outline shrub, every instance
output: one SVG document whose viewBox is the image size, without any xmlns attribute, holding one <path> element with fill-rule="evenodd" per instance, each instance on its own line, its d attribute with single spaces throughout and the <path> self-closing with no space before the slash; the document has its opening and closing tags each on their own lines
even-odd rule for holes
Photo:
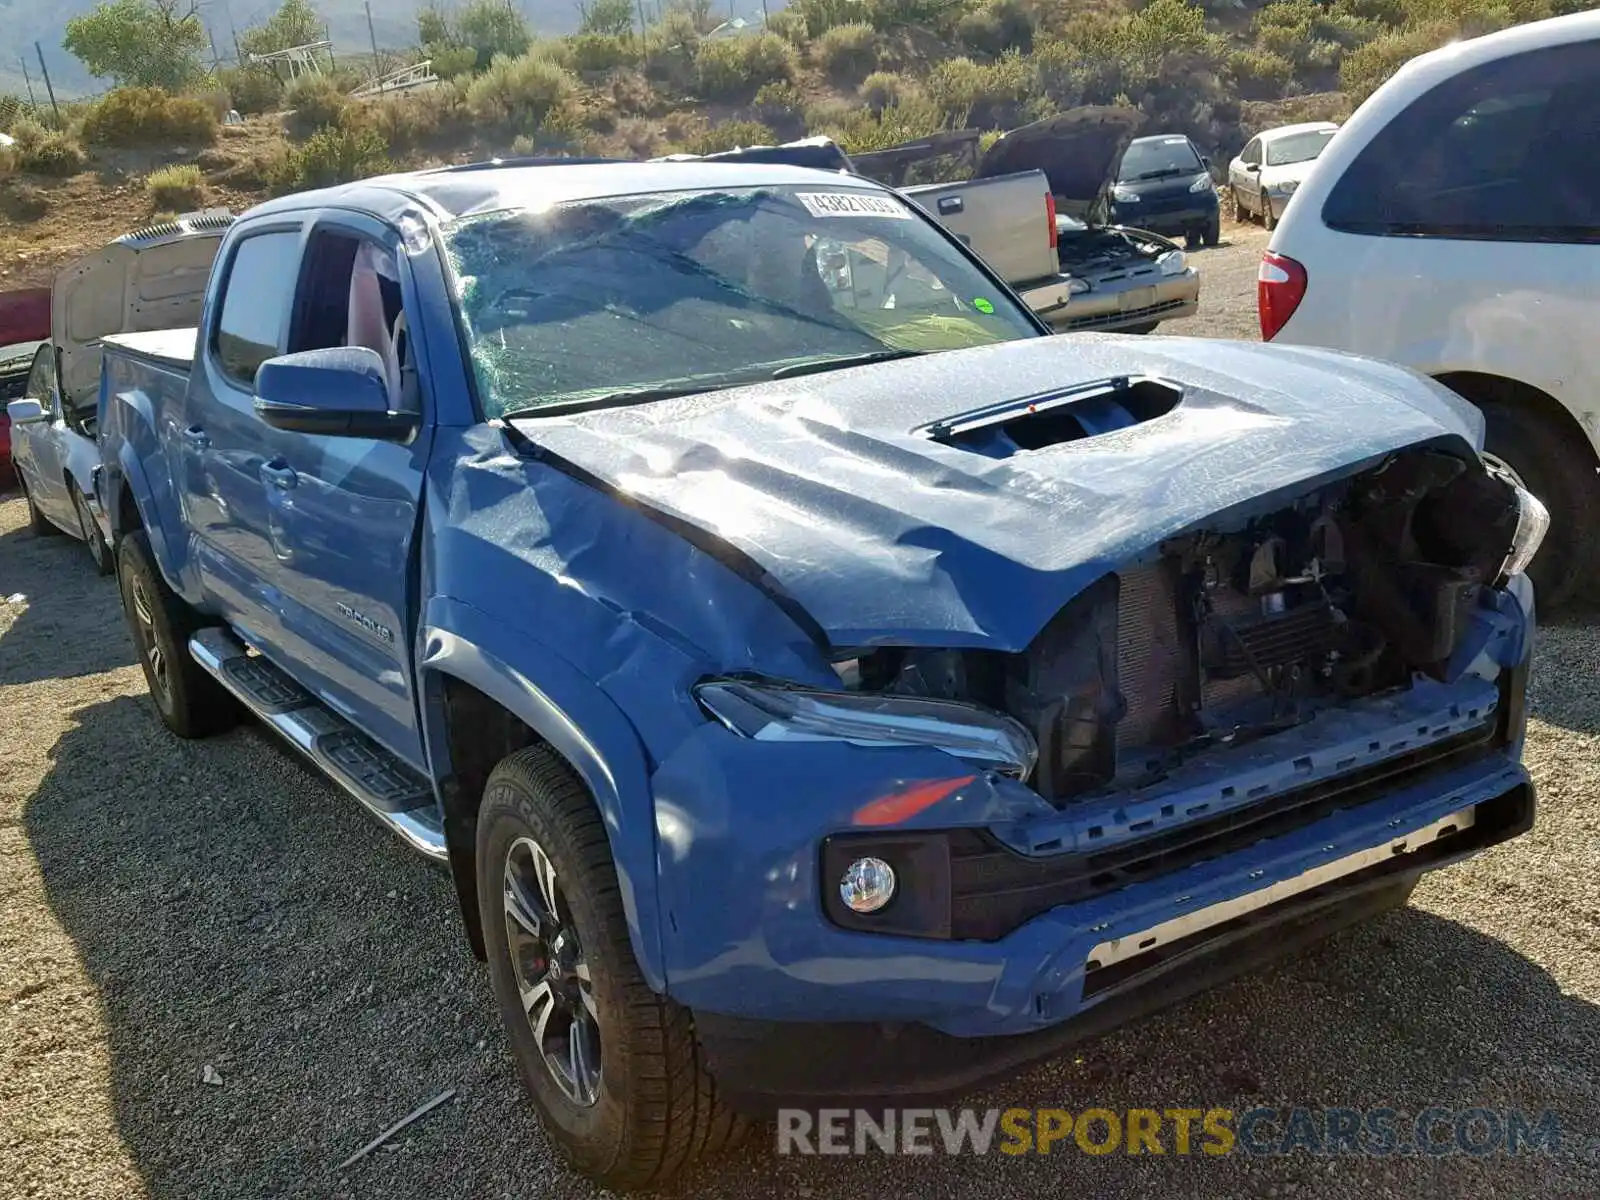
<svg viewBox="0 0 1600 1200">
<path fill-rule="evenodd" d="M 702 98 L 744 98 L 752 95 L 765 83 L 789 79 L 794 71 L 794 52 L 788 43 L 775 35 L 766 33 L 753 36 L 724 38 L 700 43 L 695 53 L 696 84 Z"/>
<path fill-rule="evenodd" d="M 305 138 L 324 128 L 338 126 L 349 104 L 348 99 L 331 79 L 321 76 L 304 76 L 290 85 L 285 94 L 285 102 L 292 111 L 287 123 L 290 133 L 298 138 Z"/>
<path fill-rule="evenodd" d="M 1243 99 L 1268 99 L 1280 97 L 1293 76 L 1293 64 L 1283 56 L 1259 49 L 1248 49 L 1234 52 L 1230 57 L 1228 66 L 1238 93 Z"/>
<path fill-rule="evenodd" d="M 947 129 L 950 125 L 937 105 L 921 96 L 885 106 L 879 114 L 862 109 L 852 110 L 836 123 L 821 131 L 832 137 L 850 152 L 867 152 L 884 149 Z"/>
<path fill-rule="evenodd" d="M 869 7 L 861 0 L 799 0 L 784 10 L 784 14 L 803 36 L 802 40 L 819 38 L 828 30 L 835 27 L 863 21 Z"/>
<path fill-rule="evenodd" d="M 486 72 L 471 83 L 466 94 L 467 107 L 475 119 L 495 129 L 510 133 L 534 133 L 555 112 L 570 102 L 577 89 L 577 82 L 569 71 L 535 50 L 514 58 L 498 57 Z"/>
<path fill-rule="evenodd" d="M 15 221 L 34 221 L 46 215 L 50 207 L 50 196 L 46 190 L 33 184 L 18 182 L 11 182 L 0 187 L 0 213 Z"/>
<path fill-rule="evenodd" d="M 768 124 L 794 118 L 804 111 L 804 99 L 802 93 L 791 81 L 778 81 L 763 85 L 756 93 L 753 103 L 758 119 Z"/>
<path fill-rule="evenodd" d="M 750 121 L 727 121 L 694 133 L 682 141 L 679 146 L 682 151 L 693 154 L 708 154 L 735 148 L 774 144 L 778 140 L 773 130 L 760 122 Z"/>
<path fill-rule="evenodd" d="M 963 48 L 991 57 L 998 57 L 1010 49 L 1029 54 L 1032 48 L 1035 26 L 1032 13 L 1017 0 L 994 0 L 994 2 L 964 15 L 956 25 L 956 39 Z"/>
<path fill-rule="evenodd" d="M 614 110 L 621 116 L 639 115 L 653 113 L 660 107 L 660 99 L 644 74 L 636 70 L 622 69 L 613 73 L 603 86 Z"/>
<path fill-rule="evenodd" d="M 85 164 L 85 157 L 79 145 L 66 133 L 49 130 L 31 118 L 24 118 L 12 127 L 12 136 L 16 142 L 11 155 L 16 168 L 25 173 L 61 177 L 70 176 L 82 170 Z"/>
<path fill-rule="evenodd" d="M 434 73 L 443 79 L 450 80 L 473 74 L 476 70 L 478 61 L 477 51 L 471 47 L 442 43 L 424 47 L 424 57 L 430 61 Z"/>
<path fill-rule="evenodd" d="M 1012 51 L 993 64 L 979 64 L 966 57 L 951 59 L 937 65 L 929 74 L 925 83 L 926 96 L 952 125 L 971 124 L 983 127 L 1013 125 L 1021 119 L 1027 104 L 1038 92 L 1038 77 L 1030 61 Z"/>
<path fill-rule="evenodd" d="M 145 178 L 145 192 L 156 210 L 176 210 L 195 209 L 202 205 L 205 195 L 204 182 L 200 168 L 195 165 L 186 164 L 170 166 L 153 172 Z"/>
<path fill-rule="evenodd" d="M 427 91 L 392 97 L 378 103 L 350 106 L 343 115 L 340 127 L 351 132 L 371 131 L 395 154 L 405 154 L 430 146 L 451 145 L 471 139 L 472 119 L 461 89 L 451 83 Z"/>
<path fill-rule="evenodd" d="M 632 37 L 597 33 L 581 33 L 567 39 L 573 69 L 582 72 L 598 72 L 634 65 L 640 61 L 639 43 Z"/>
<path fill-rule="evenodd" d="M 1359 104 L 1410 59 L 1445 44 L 1458 34 L 1457 26 L 1449 22 L 1433 22 L 1428 24 L 1396 32 L 1376 39 L 1346 55 L 1340 66 L 1339 76 L 1342 89 L 1348 94 L 1353 104 Z"/>
<path fill-rule="evenodd" d="M 390 169 L 386 148 L 378 135 L 371 130 L 350 131 L 334 127 L 326 127 L 313 134 L 301 145 L 290 148 L 280 161 L 274 184 L 280 192 L 329 186 L 383 173 Z"/>
<path fill-rule="evenodd" d="M 918 88 L 902 75 L 892 72 L 876 71 L 866 77 L 858 89 L 858 95 L 872 112 L 877 113 L 890 106 L 918 94 Z"/>
<path fill-rule="evenodd" d="M 814 52 L 817 61 L 835 82 L 849 83 L 859 81 L 874 69 L 878 62 L 877 34 L 870 25 L 863 23 L 837 25 L 827 30 L 814 42 Z"/>
<path fill-rule="evenodd" d="M 645 159 L 656 157 L 660 152 L 661 135 L 654 123 L 637 118 L 622 118 L 609 134 L 588 138 L 584 144 L 584 153 L 599 157 Z"/>
<path fill-rule="evenodd" d="M 798 50 L 803 50 L 810 41 L 804 18 L 793 6 L 773 13 L 765 20 L 765 29 L 787 41 Z"/>
<path fill-rule="evenodd" d="M 193 96 L 175 96 L 156 88 L 119 88 L 108 93 L 90 108 L 83 121 L 83 137 L 91 144 L 116 147 L 157 146 L 163 147 L 208 145 L 215 141 L 218 124 L 214 111 L 203 101 Z"/>
<path fill-rule="evenodd" d="M 281 81 L 271 71 L 254 67 L 248 67 L 241 69 L 225 69 L 219 72 L 219 82 L 229 95 L 232 107 L 244 115 L 258 115 L 278 111 L 283 101 L 284 90 Z"/>
</svg>

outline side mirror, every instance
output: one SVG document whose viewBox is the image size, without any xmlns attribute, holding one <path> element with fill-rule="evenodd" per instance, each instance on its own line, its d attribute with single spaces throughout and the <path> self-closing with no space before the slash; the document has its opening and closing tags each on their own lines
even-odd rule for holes
<svg viewBox="0 0 1600 1200">
<path fill-rule="evenodd" d="M 381 356 L 366 347 L 341 347 L 308 351 L 276 357 L 261 364 L 256 377 L 254 410 L 259 418 L 274 429 L 311 434 L 403 441 L 418 425 L 417 414 L 391 411 L 388 380 Z"/>
<path fill-rule="evenodd" d="M 1203 166 L 1209 170 L 1212 166 L 1212 161 L 1208 156 L 1202 155 L 1200 160 Z"/>
<path fill-rule="evenodd" d="M 7 414 L 11 422 L 17 425 L 40 422 L 45 419 L 44 409 L 40 401 L 29 397 L 10 401 L 7 405 Z"/>
<path fill-rule="evenodd" d="M 1257 163 L 1245 164 L 1245 171 L 1252 173 L 1259 173 L 1261 169 L 1261 164 Z"/>
</svg>

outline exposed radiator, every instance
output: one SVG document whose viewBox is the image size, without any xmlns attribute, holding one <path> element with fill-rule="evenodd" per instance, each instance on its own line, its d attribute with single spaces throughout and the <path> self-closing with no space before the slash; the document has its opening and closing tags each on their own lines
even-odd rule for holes
<svg viewBox="0 0 1600 1200">
<path fill-rule="evenodd" d="M 1120 592 L 1118 607 L 1118 685 L 1128 709 L 1117 727 L 1118 752 L 1170 743 L 1178 719 L 1177 704 L 1178 685 L 1185 662 L 1178 624 L 1176 598 L 1169 574 L 1156 565 L 1119 572 Z"/>
</svg>

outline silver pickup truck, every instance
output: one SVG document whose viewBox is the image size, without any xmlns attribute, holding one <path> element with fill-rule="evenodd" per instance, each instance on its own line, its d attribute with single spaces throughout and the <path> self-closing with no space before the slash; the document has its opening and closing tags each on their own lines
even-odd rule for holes
<svg viewBox="0 0 1600 1200">
<path fill-rule="evenodd" d="M 777 162 L 859 174 L 891 187 L 923 209 L 981 257 L 1057 332 L 1090 330 L 1147 334 L 1161 323 L 1192 315 L 1198 309 L 1199 277 L 1177 244 L 1154 233 L 1107 224 L 1107 195 L 1123 152 L 1143 118 L 1133 109 L 1086 106 L 1007 133 L 984 151 L 979 130 L 961 130 L 936 134 L 884 150 L 849 154 L 828 138 L 816 137 L 773 147 L 750 147 L 704 156 L 676 155 L 671 157 L 753 162 Z"/>
<path fill-rule="evenodd" d="M 1085 106 L 1010 132 L 982 151 L 977 130 L 941 134 L 889 150 L 850 156 L 857 172 L 897 187 L 975 250 L 1056 330 L 1146 333 L 1161 323 L 1193 315 L 1198 309 L 1199 277 L 1176 242 L 1150 232 L 1108 224 L 1108 196 L 1121 156 L 1143 118 L 1133 109 Z M 907 185 L 906 180 L 931 159 L 955 159 L 954 173 L 969 176 L 964 181 Z"/>
</svg>

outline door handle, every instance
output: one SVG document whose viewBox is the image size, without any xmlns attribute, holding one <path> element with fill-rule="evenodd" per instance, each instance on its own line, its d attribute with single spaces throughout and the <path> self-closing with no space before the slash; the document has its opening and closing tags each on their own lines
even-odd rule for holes
<svg viewBox="0 0 1600 1200">
<path fill-rule="evenodd" d="M 182 434 L 183 441 L 192 448 L 199 450 L 208 447 L 210 443 L 209 437 L 201 426 L 195 425 L 185 429 Z"/>
<path fill-rule="evenodd" d="M 274 460 L 261 466 L 259 473 L 263 482 L 282 490 L 287 490 L 294 487 L 297 483 L 297 473 L 281 460 Z"/>
</svg>

